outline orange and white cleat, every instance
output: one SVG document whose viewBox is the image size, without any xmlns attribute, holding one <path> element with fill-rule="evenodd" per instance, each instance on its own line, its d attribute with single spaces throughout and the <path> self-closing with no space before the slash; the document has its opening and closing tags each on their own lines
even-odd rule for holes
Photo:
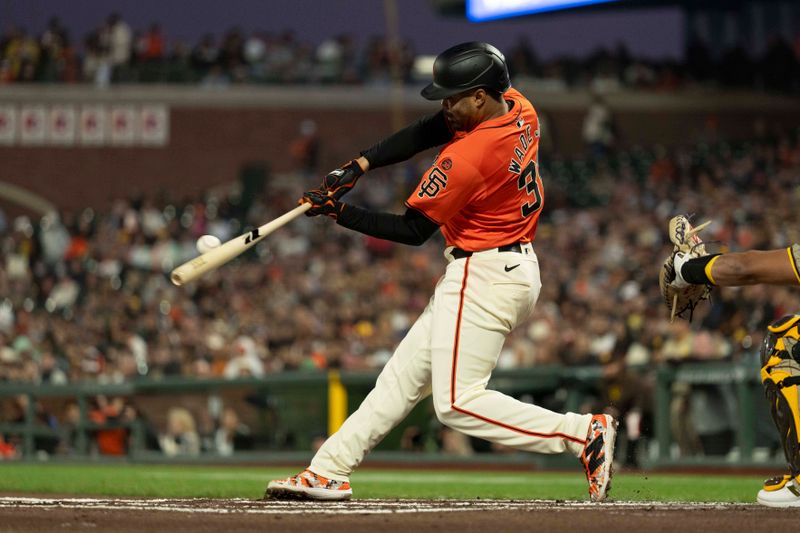
<svg viewBox="0 0 800 533">
<path fill-rule="evenodd" d="M 585 447 L 580 457 L 580 461 L 583 465 L 589 486 L 589 494 L 592 502 L 600 502 L 605 500 L 611 488 L 611 483 L 617 422 L 609 415 L 600 414 L 592 417 L 590 424 Z"/>
<path fill-rule="evenodd" d="M 352 495 L 352 490 L 349 482 L 327 479 L 307 469 L 297 475 L 283 480 L 274 480 L 269 483 L 265 494 L 264 499 L 323 500 L 333 501 L 350 499 Z"/>
</svg>

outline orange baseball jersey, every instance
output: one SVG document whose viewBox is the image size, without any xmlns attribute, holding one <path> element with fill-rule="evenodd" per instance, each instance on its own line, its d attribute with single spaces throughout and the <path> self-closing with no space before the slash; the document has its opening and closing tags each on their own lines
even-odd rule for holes
<svg viewBox="0 0 800 533">
<path fill-rule="evenodd" d="M 539 216 L 544 202 L 544 192 L 538 168 L 539 121 L 532 104 L 520 93 L 513 88 L 504 93 L 504 98 L 512 103 L 509 112 L 499 117 L 483 122 L 470 132 L 457 132 L 453 139 L 441 149 L 433 164 L 425 173 L 418 187 L 406 201 L 406 206 L 419 210 L 439 225 L 447 244 L 469 251 L 478 251 L 520 241 L 529 242 L 534 239 Z"/>
</svg>

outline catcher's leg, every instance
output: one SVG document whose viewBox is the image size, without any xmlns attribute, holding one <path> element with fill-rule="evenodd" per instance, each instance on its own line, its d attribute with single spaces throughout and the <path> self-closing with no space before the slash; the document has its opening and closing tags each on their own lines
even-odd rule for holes
<svg viewBox="0 0 800 533">
<path fill-rule="evenodd" d="M 800 437 L 798 433 L 800 426 L 800 341 L 800 315 L 790 315 L 779 320 L 770 325 L 762 349 L 762 364 L 761 375 L 772 418 L 778 430 L 790 471 L 790 475 L 768 480 L 758 495 L 758 502 L 768 506 L 781 507 L 800 507 Z"/>
</svg>

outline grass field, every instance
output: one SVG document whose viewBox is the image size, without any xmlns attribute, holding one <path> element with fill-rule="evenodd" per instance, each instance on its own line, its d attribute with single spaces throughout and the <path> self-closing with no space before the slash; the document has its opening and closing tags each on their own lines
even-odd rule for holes
<svg viewBox="0 0 800 533">
<path fill-rule="evenodd" d="M 294 474 L 297 469 L 292 467 L 270 468 L 232 466 L 103 465 L 0 463 L 0 492 L 7 494 L 41 494 L 122 496 L 158 498 L 260 498 L 268 480 Z M 352 477 L 355 498 L 450 499 L 553 499 L 586 500 L 586 483 L 582 472 L 543 472 L 404 470 L 361 468 Z M 637 472 L 621 472 L 614 476 L 612 499 L 626 501 L 723 502 L 753 503 L 762 481 L 758 476 L 655 474 Z"/>
</svg>

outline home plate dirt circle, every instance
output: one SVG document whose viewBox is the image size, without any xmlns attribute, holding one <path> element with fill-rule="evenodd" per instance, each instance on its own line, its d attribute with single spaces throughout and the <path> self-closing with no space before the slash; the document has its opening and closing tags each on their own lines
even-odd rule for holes
<svg viewBox="0 0 800 533">
<path fill-rule="evenodd" d="M 382 533 L 415 529 L 414 533 L 453 528 L 481 531 L 488 530 L 504 531 L 521 528 L 527 531 L 592 530 L 626 527 L 646 528 L 648 532 L 704 529 L 731 531 L 762 531 L 800 519 L 800 509 L 779 512 L 756 505 L 716 503 L 610 502 L 599 504 L 584 502 L 547 500 L 357 500 L 346 502 L 263 501 L 240 499 L 158 499 L 56 498 L 20 496 L 0 496 L 0 524 L 5 529 L 24 532 L 65 531 L 191 531 L 195 532 L 216 531 L 232 532 L 259 529 L 285 532 L 302 531 L 318 526 L 344 528 L 347 533 L 378 530 Z"/>
</svg>

